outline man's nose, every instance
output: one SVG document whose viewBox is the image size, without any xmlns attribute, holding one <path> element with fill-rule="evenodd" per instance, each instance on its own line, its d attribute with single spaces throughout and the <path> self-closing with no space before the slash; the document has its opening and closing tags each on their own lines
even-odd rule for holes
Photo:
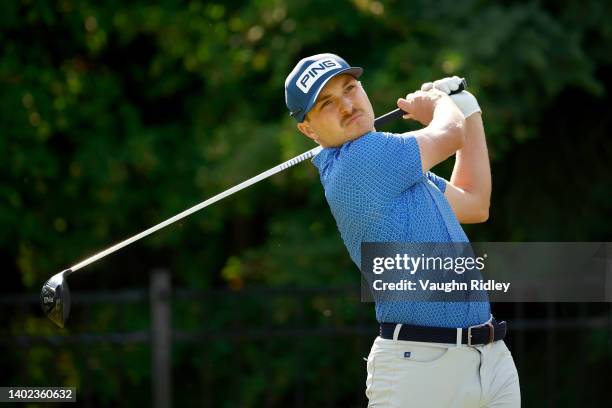
<svg viewBox="0 0 612 408">
<path fill-rule="evenodd" d="M 340 109 L 343 114 L 348 114 L 353 112 L 353 106 L 352 102 L 349 98 L 345 97 L 342 97 L 340 103 Z"/>
</svg>

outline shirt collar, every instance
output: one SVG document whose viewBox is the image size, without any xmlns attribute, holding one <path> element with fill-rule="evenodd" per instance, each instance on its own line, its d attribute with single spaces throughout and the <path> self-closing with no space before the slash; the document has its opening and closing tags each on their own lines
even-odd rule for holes
<svg viewBox="0 0 612 408">
<path fill-rule="evenodd" d="M 335 154 L 340 148 L 338 147 L 329 147 L 327 148 L 323 148 L 316 156 L 311 159 L 312 163 L 318 168 L 320 172 L 324 169 L 329 161 Z"/>
<path fill-rule="evenodd" d="M 346 149 L 353 143 L 365 136 L 369 134 L 375 132 L 373 131 L 366 133 L 359 137 L 353 140 L 347 142 L 340 146 L 336 147 L 332 147 L 324 148 L 311 160 L 314 165 L 318 168 L 320 173 L 322 173 L 329 163 L 331 159 L 337 157 L 342 149 Z"/>
</svg>

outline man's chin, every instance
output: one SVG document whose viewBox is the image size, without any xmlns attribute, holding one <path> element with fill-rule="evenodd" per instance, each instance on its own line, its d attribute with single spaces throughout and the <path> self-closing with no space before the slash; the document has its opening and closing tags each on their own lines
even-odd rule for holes
<svg viewBox="0 0 612 408">
<path fill-rule="evenodd" d="M 351 129 L 350 132 L 347 132 L 347 136 L 349 140 L 353 140 L 358 138 L 368 133 L 373 131 L 374 129 L 373 125 L 368 126 L 364 125 L 362 125 L 355 129 Z"/>
</svg>

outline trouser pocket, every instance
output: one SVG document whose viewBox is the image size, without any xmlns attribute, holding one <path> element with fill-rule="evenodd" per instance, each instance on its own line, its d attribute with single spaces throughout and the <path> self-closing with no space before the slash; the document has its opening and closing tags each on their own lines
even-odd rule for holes
<svg viewBox="0 0 612 408">
<path fill-rule="evenodd" d="M 391 354 L 376 352 L 378 353 L 370 353 L 367 360 L 366 396 L 369 402 L 367 407 L 387 407 L 392 393 L 396 378 L 396 369 L 393 365 L 397 363 Z"/>
<path fill-rule="evenodd" d="M 374 374 L 373 361 L 373 356 L 371 352 L 368 357 L 364 359 L 366 363 L 366 388 L 365 393 L 368 400 L 370 399 L 370 395 L 372 390 L 372 383 Z"/>
</svg>

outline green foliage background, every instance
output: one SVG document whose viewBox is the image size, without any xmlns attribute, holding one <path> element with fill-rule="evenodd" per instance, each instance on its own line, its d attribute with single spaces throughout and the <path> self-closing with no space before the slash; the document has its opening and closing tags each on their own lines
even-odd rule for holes
<svg viewBox="0 0 612 408">
<path fill-rule="evenodd" d="M 50 275 L 120 239 L 129 236 L 314 146 L 299 134 L 284 108 L 283 79 L 300 57 L 319 52 L 334 52 L 366 70 L 362 80 L 378 115 L 394 108 L 394 100 L 430 80 L 454 74 L 466 77 L 483 110 L 493 169 L 494 191 L 490 221 L 465 229 L 475 241 L 610 241 L 610 136 L 612 5 L 606 1 L 380 1 L 264 0 L 207 3 L 175 0 L 118 2 L 21 0 L 6 2 L 0 15 L 0 177 L 0 252 L 8 291 L 35 293 Z M 330 215 L 315 168 L 307 163 L 279 174 L 89 267 L 70 284 L 79 289 L 115 289 L 144 286 L 151 268 L 162 266 L 172 271 L 173 285 L 196 288 L 309 287 L 356 285 L 358 279 Z M 228 383 L 223 406 L 274 406 L 291 401 L 296 370 L 309 370 L 305 385 L 313 406 L 332 396 L 339 406 L 360 402 L 363 368 L 358 361 L 369 345 L 354 343 L 328 354 L 339 343 L 322 339 L 303 343 L 303 354 L 321 358 L 299 363 L 300 357 L 286 351 L 294 341 L 240 345 L 244 375 Z M 40 367 L 53 365 L 64 383 L 82 383 L 82 364 L 94 369 L 92 394 L 100 404 L 116 403 L 119 389 L 148 392 L 148 354 L 145 348 L 117 357 L 116 350 L 100 348 L 83 361 L 73 349 L 55 358 L 49 348 L 39 347 L 0 361 L 11 373 L 8 382 L 45 383 Z M 205 377 L 231 377 L 235 369 L 223 365 L 232 348 L 218 343 L 175 346 L 175 371 Z M 354 323 L 364 307 L 372 323 L 371 305 L 343 305 L 342 299 L 309 299 L 306 322 L 339 326 Z M 226 298 L 208 301 L 201 316 L 187 303 L 174 317 L 175 326 L 188 328 L 238 323 Z M 261 320 L 278 326 L 293 325 L 295 300 L 258 300 L 242 303 L 243 319 L 256 327 Z M 126 329 L 147 329 L 148 310 L 101 307 L 73 325 L 99 331 L 117 329 L 115 316 L 122 313 Z M 8 335 L 60 333 L 34 313 L 26 319 L 7 319 Z M 315 386 L 331 375 L 342 377 L 331 391 Z M 448 177 L 453 163 L 444 163 L 436 172 Z M 391 129 L 404 132 L 410 126 L 398 122 Z M 185 386 L 185 396 L 199 388 Z"/>
</svg>

